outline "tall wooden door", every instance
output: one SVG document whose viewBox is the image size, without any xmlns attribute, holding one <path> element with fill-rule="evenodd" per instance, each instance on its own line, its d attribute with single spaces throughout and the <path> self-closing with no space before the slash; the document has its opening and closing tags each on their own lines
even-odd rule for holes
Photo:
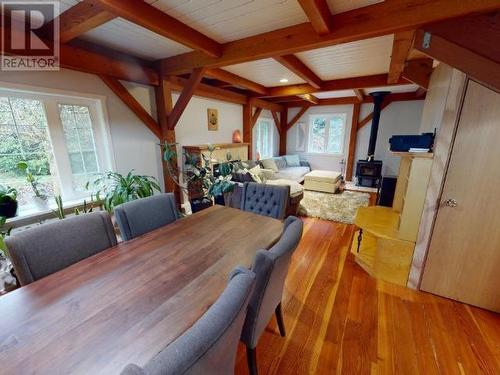
<svg viewBox="0 0 500 375">
<path fill-rule="evenodd" d="M 436 294 L 488 309 L 500 312 L 500 94 L 489 89 L 473 81 L 469 81 L 465 95 L 449 165 L 443 189 L 440 206 L 437 215 L 420 289 Z"/>
</svg>

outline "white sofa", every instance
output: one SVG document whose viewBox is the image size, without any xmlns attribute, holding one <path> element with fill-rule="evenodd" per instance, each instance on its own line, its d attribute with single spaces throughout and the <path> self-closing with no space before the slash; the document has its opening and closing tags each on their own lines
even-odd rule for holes
<svg viewBox="0 0 500 375">
<path fill-rule="evenodd" d="M 274 174 L 274 179 L 281 179 L 294 181 L 300 183 L 304 182 L 304 176 L 310 172 L 311 170 L 310 166 L 308 162 L 300 159 L 300 166 L 289 166 L 286 161 L 285 157 L 281 156 L 282 157 L 276 157 L 270 158 L 274 160 L 278 169 Z M 259 162 L 265 167 L 266 160 L 270 160 L 266 159 Z"/>
</svg>

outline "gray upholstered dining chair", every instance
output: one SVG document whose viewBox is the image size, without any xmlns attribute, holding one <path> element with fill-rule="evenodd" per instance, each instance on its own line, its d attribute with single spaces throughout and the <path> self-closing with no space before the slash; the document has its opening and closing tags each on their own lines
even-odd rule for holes
<svg viewBox="0 0 500 375">
<path fill-rule="evenodd" d="M 125 203 L 118 206 L 114 209 L 115 217 L 123 240 L 129 240 L 148 232 L 171 223 L 178 219 L 175 197 L 173 193 L 166 193 L 164 194 L 159 194 Z"/>
<path fill-rule="evenodd" d="M 285 217 L 290 191 L 290 186 L 267 185 L 261 183 L 245 182 L 243 189 L 241 200 L 241 210 L 255 213 L 260 215 L 272 217 L 278 219 L 283 220 Z"/>
<path fill-rule="evenodd" d="M 57 221 L 44 224 L 9 236 L 5 240 L 17 277 L 22 285 L 26 285 L 67 267 L 117 244 L 117 240 L 109 214 L 105 212 L 95 212 L 72 217 Z"/>
<path fill-rule="evenodd" d="M 156 375 L 171 374 L 196 375 L 200 374 L 209 375 L 223 375 L 234 374 L 235 363 L 238 344 L 250 297 L 252 293 L 255 281 L 255 274 L 250 270 L 239 267 L 232 272 L 229 283 L 218 299 L 196 323 L 152 359 L 142 368 L 134 364 L 130 364 L 122 371 L 121 375 Z"/>
<path fill-rule="evenodd" d="M 302 236 L 303 228 L 303 224 L 301 220 L 293 216 L 289 216 L 285 221 L 283 234 L 278 242 L 269 250 L 259 250 L 256 255 L 252 268 L 256 275 L 256 283 L 254 291 L 249 304 L 247 316 L 244 325 L 241 337 L 241 341 L 246 345 L 247 351 L 247 358 L 250 374 L 255 375 L 258 373 L 257 368 L 256 347 L 259 339 L 265 328 L 274 314 L 276 315 L 278 325 L 281 336 L 285 336 L 285 328 L 281 308 L 281 302 L 284 285 L 292 255 L 299 243 Z"/>
</svg>

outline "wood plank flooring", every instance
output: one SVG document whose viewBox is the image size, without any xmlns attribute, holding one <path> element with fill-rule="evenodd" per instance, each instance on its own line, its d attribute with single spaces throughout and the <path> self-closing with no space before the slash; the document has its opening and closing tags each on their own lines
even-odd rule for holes
<svg viewBox="0 0 500 375">
<path fill-rule="evenodd" d="M 354 227 L 350 225 L 306 218 L 303 239 L 293 258 L 286 284 L 283 303 L 283 310 L 288 337 L 280 338 L 274 318 L 264 333 L 257 348 L 259 375 L 318 374 L 474 374 L 500 374 L 500 315 L 425 293 L 415 291 L 373 279 L 354 263 L 347 251 Z M 240 345 L 238 353 L 236 375 L 248 374 L 244 346 Z"/>
</svg>

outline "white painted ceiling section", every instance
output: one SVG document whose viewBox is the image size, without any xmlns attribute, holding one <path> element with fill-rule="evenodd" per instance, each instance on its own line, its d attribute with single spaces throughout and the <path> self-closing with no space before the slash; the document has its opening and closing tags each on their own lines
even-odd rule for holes
<svg viewBox="0 0 500 375">
<path fill-rule="evenodd" d="M 155 60 L 180 54 L 190 52 L 191 49 L 135 24 L 121 18 L 116 18 L 84 34 L 80 38 L 112 49 L 139 57 L 148 60 Z"/>
<path fill-rule="evenodd" d="M 410 85 L 405 85 L 389 86 L 374 88 L 364 89 L 365 93 L 368 94 L 372 92 L 381 91 L 389 91 L 392 93 L 396 93 L 415 92 L 419 87 L 420 86 L 413 84 L 408 84 Z"/>
<path fill-rule="evenodd" d="M 380 37 L 362 40 L 304 52 L 295 55 L 299 58 L 323 80 L 330 80 L 387 73 L 389 69 L 394 35 L 388 35 Z"/>
<path fill-rule="evenodd" d="M 319 92 L 314 94 L 317 98 L 322 99 L 337 98 L 352 97 L 356 96 L 353 90 L 339 90 L 337 91 Z"/>
<path fill-rule="evenodd" d="M 258 60 L 225 67 L 223 69 L 268 87 L 277 86 L 281 86 L 293 84 L 306 83 L 302 79 L 273 59 L 261 59 L 263 60 Z M 280 82 L 281 79 L 287 79 L 287 82 Z"/>
</svg>

